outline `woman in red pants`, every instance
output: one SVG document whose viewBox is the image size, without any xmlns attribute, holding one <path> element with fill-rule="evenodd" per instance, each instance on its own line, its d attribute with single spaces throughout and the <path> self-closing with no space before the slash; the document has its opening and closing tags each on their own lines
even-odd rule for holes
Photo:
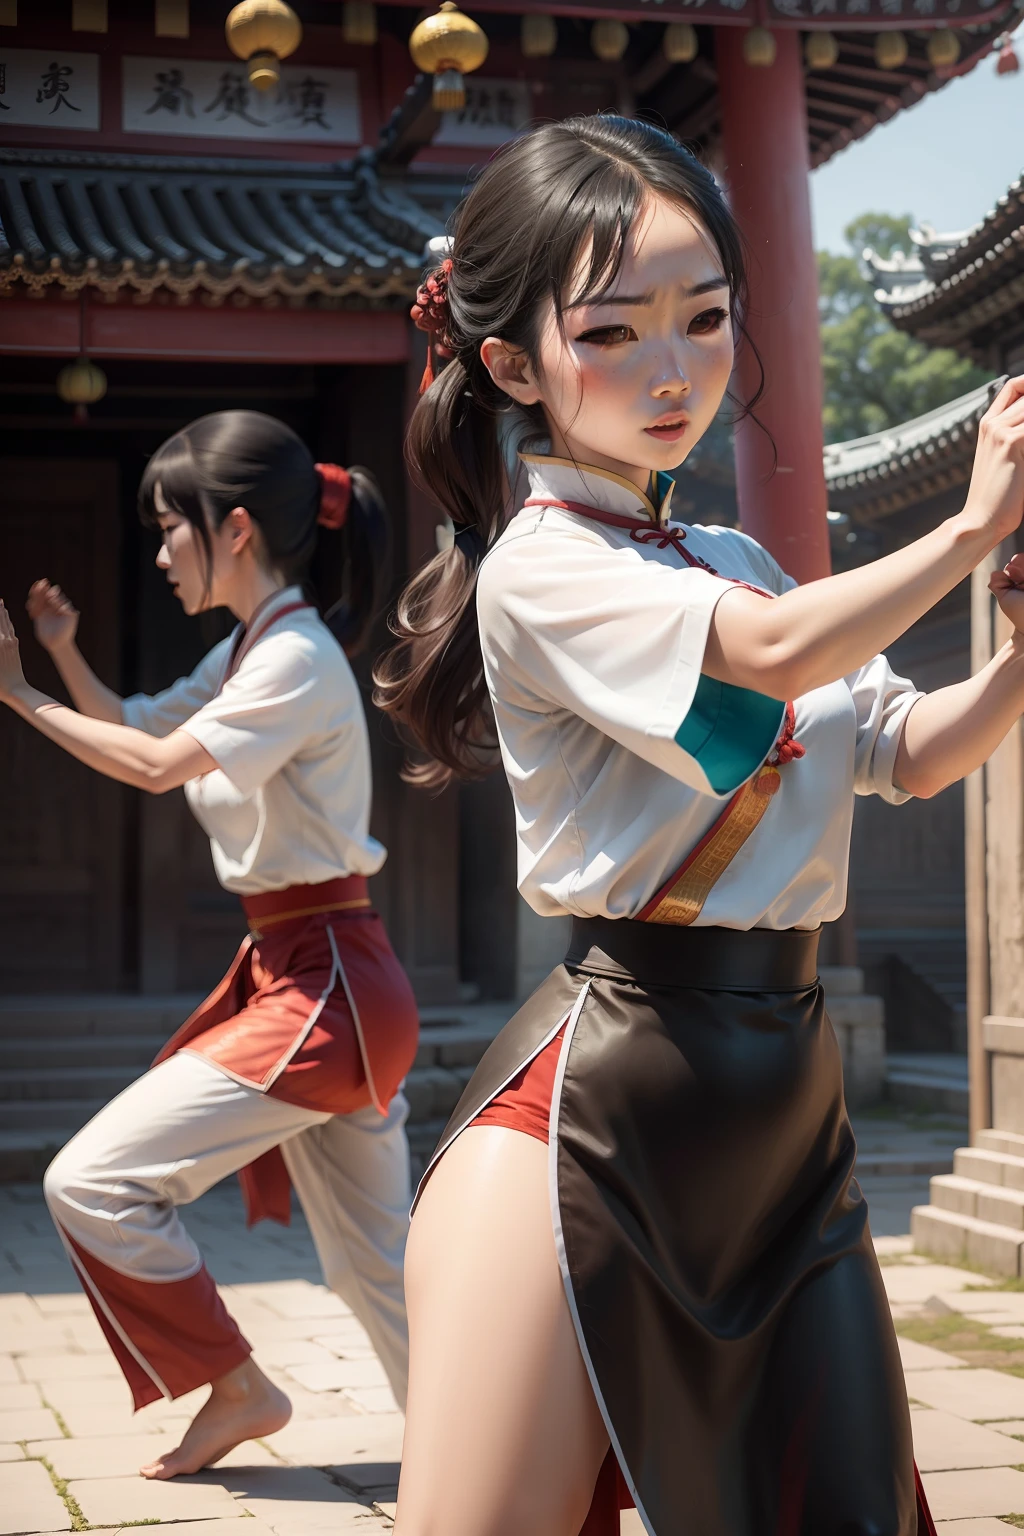
<svg viewBox="0 0 1024 1536">
<path fill-rule="evenodd" d="M 302 441 L 281 422 L 256 412 L 229 411 L 200 419 L 171 438 L 150 461 L 140 491 L 141 515 L 163 535 L 157 562 L 188 614 L 226 606 L 240 622 L 191 674 L 155 697 L 119 698 L 98 680 L 75 647 L 76 612 L 60 591 L 41 581 L 31 591 L 28 609 L 78 708 L 66 708 L 25 683 L 11 620 L 0 603 L 0 698 L 38 730 L 97 771 L 156 794 L 180 786 L 210 839 L 218 879 L 240 897 L 251 930 L 222 982 L 165 1047 L 151 1070 L 113 1101 L 61 1151 L 45 1175 L 45 1194 L 67 1250 L 139 1406 L 210 1384 L 212 1392 L 177 1448 L 142 1471 L 164 1479 L 208 1465 L 244 1439 L 272 1433 L 290 1416 L 288 1400 L 257 1367 L 178 1211 L 230 1172 L 240 1171 L 250 1216 L 288 1220 L 291 1183 L 306 1212 L 326 1279 L 365 1326 L 400 1403 L 404 1401 L 408 1352 L 402 1274 L 409 1202 L 409 1166 L 401 1083 L 415 1055 L 418 1023 L 412 992 L 368 897 L 367 880 L 384 862 L 385 850 L 368 833 L 372 779 L 365 717 L 346 653 L 358 647 L 373 612 L 385 532 L 384 508 L 369 472 L 315 463 Z M 303 587 L 307 565 L 323 529 L 345 599 L 323 620 Z"/>
</svg>

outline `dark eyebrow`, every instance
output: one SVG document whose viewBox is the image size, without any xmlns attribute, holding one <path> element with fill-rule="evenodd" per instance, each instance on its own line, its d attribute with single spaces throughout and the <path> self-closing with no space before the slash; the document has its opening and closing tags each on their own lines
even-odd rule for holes
<svg viewBox="0 0 1024 1536">
<path fill-rule="evenodd" d="M 569 310 L 582 307 L 617 306 L 636 306 L 651 307 L 654 302 L 654 293 L 640 295 L 606 294 L 580 300 L 567 306 Z M 724 276 L 715 276 L 684 290 L 686 298 L 693 298 L 722 289 L 730 287 Z"/>
<path fill-rule="evenodd" d="M 688 290 L 687 296 L 692 298 L 724 288 L 728 289 L 729 285 L 727 279 L 723 276 L 716 276 L 701 283 Z"/>
</svg>

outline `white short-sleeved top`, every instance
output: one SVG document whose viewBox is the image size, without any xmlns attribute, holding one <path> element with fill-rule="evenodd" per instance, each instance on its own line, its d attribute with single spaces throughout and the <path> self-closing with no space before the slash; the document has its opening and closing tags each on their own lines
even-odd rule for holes
<svg viewBox="0 0 1024 1536">
<path fill-rule="evenodd" d="M 247 650 L 242 636 L 236 669 L 226 677 L 239 631 L 213 648 L 192 674 L 153 697 L 138 694 L 122 702 L 123 723 L 161 738 L 182 727 L 216 760 L 218 768 L 184 785 L 188 804 L 210 838 L 217 877 L 226 889 L 244 895 L 321 882 L 349 874 L 373 875 L 382 865 L 387 852 L 369 833 L 371 774 L 367 727 L 357 684 L 343 651 L 314 608 L 307 605 L 274 621 L 274 614 L 303 601 L 300 588 L 292 586 L 276 594 L 253 615 L 248 630 L 255 640 Z"/>
<path fill-rule="evenodd" d="M 540 915 L 632 917 L 641 911 L 721 814 L 726 800 L 769 756 L 782 726 L 784 704 L 701 678 L 704 649 L 714 609 L 732 579 L 778 595 L 795 585 L 757 543 L 733 529 L 679 525 L 670 518 L 671 481 L 658 505 L 618 476 L 552 458 L 524 454 L 531 495 L 480 566 L 477 600 L 485 672 L 516 812 L 519 889 Z M 697 923 L 744 929 L 810 927 L 839 916 L 845 905 L 854 794 L 876 793 L 895 804 L 908 798 L 892 781 L 903 725 L 919 693 L 879 656 L 854 675 L 796 699 L 796 736 L 806 754 L 782 768 L 780 788 L 760 823 L 711 892 Z M 572 511 L 529 503 L 547 498 L 626 516 L 628 527 L 609 526 Z M 687 565 L 674 545 L 656 536 L 658 527 L 682 528 L 687 551 L 703 565 Z"/>
</svg>

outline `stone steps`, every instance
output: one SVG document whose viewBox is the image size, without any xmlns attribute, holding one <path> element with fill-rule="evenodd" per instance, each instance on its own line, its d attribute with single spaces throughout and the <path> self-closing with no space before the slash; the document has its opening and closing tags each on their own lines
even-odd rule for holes
<svg viewBox="0 0 1024 1536">
<path fill-rule="evenodd" d="M 924 1053 L 908 1053 L 888 1056 L 886 1071 L 886 1098 L 907 1107 L 966 1116 L 969 1108 L 969 1094 L 967 1060 L 965 1056 Z"/>
<path fill-rule="evenodd" d="M 156 1035 L 164 1041 L 203 999 L 201 994 L 136 995 L 91 993 L 87 994 L 11 996 L 0 1000 L 0 1042 L 39 1041 L 48 1038 L 108 1037 L 119 1035 Z"/>
<path fill-rule="evenodd" d="M 162 1044 L 197 1004 L 196 997 L 132 998 L 101 996 L 16 998 L 0 1000 L 0 1182 L 38 1178 L 57 1149 L 114 1096 L 145 1071 Z M 405 1089 L 410 1102 L 410 1138 L 416 1177 L 421 1170 L 483 1052 L 514 1009 L 511 1003 L 423 1009 L 420 1046 Z"/>
<path fill-rule="evenodd" d="M 911 1227 L 915 1250 L 951 1262 L 966 1262 L 995 1273 L 1019 1278 L 1024 1272 L 1024 1135 L 984 1129 L 977 1134 L 977 1145 L 955 1151 L 953 1173 L 933 1177 L 930 1182 L 930 1204 L 913 1209 Z"/>
<path fill-rule="evenodd" d="M 32 1037 L 0 1038 L 0 1074 L 52 1068 L 65 1071 L 80 1068 L 95 1067 L 116 1068 L 127 1066 L 145 1068 L 153 1059 L 167 1038 L 167 1034 L 148 1033 L 144 1034 L 78 1035 L 67 1037 Z"/>
</svg>

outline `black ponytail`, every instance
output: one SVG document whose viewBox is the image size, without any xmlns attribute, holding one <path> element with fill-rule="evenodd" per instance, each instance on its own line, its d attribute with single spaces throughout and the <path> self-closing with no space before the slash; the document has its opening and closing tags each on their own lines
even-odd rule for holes
<svg viewBox="0 0 1024 1536">
<path fill-rule="evenodd" d="M 165 504 L 195 527 L 209 568 L 212 560 L 211 530 L 217 530 L 235 507 L 244 506 L 259 529 L 268 562 L 290 584 L 305 584 L 346 653 L 352 655 L 363 645 L 381 596 L 388 545 L 388 518 L 380 489 L 371 471 L 358 467 L 344 473 L 350 481 L 348 501 L 340 526 L 334 515 L 324 524 L 322 506 L 328 495 L 327 482 L 301 439 L 283 422 L 259 412 L 236 410 L 207 415 L 179 431 L 155 452 L 144 473 L 138 495 L 139 514 L 146 525 L 157 525 L 156 491 L 158 487 Z"/>
</svg>

